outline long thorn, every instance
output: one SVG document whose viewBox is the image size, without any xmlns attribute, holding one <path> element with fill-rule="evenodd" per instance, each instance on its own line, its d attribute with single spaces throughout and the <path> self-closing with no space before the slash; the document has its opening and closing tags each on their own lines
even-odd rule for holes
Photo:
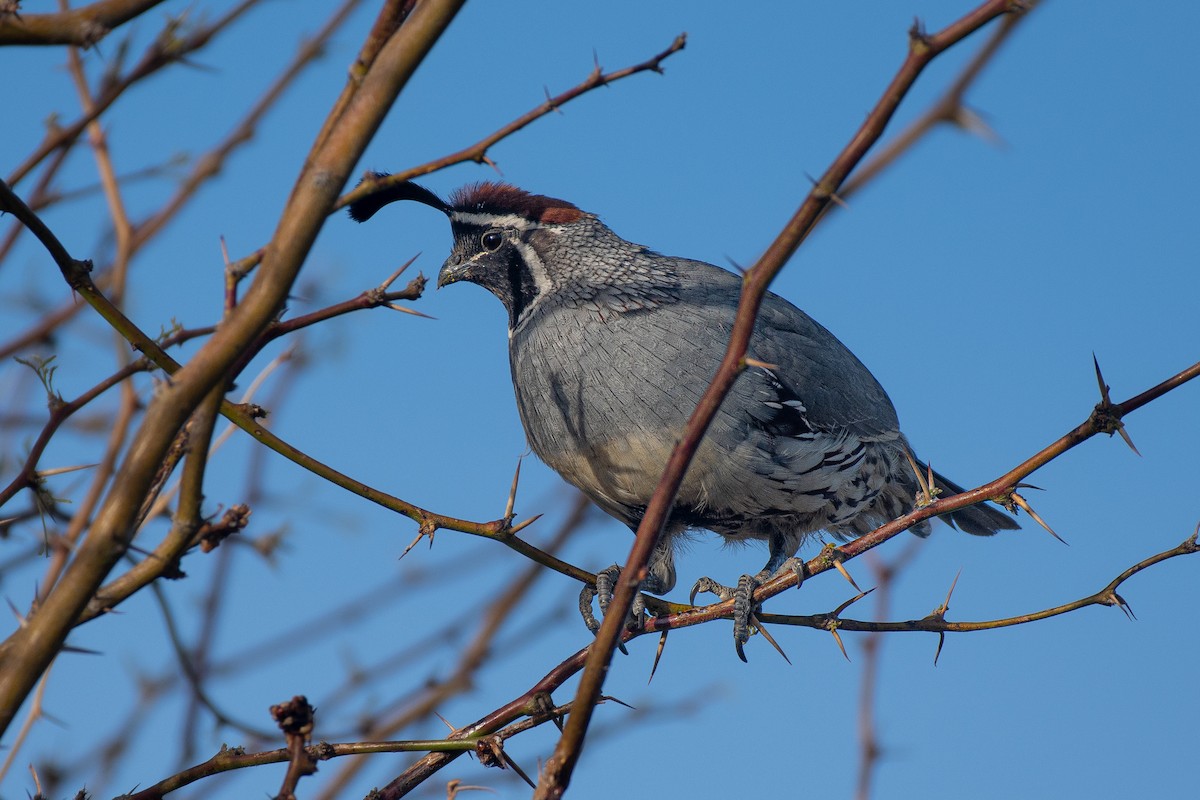
<svg viewBox="0 0 1200 800">
<path fill-rule="evenodd" d="M 536 785 L 503 748 L 501 748 L 499 753 L 504 762 L 529 785 L 530 788 L 536 789 Z"/>
<path fill-rule="evenodd" d="M 651 683 L 656 671 L 665 648 L 667 637 L 669 631 L 664 629 L 661 634 L 647 683 Z"/>
<path fill-rule="evenodd" d="M 392 303 L 387 303 L 386 307 L 396 311 L 431 320 L 436 320 L 436 317 L 405 307 Z"/>
<path fill-rule="evenodd" d="M 503 519 L 511 522 L 513 515 L 521 468 L 521 460 L 519 457 L 518 460 L 506 505 Z"/>
<path fill-rule="evenodd" d="M 836 618 L 847 608 L 865 597 L 874 591 L 878 587 L 874 587 L 861 593 L 845 601 L 836 608 L 829 616 Z"/>
<path fill-rule="evenodd" d="M 863 590 L 858 585 L 843 565 L 840 560 L 835 559 L 832 564 L 838 572 L 846 579 L 855 590 L 861 594 L 863 594 Z"/>
<path fill-rule="evenodd" d="M 385 292 L 400 276 L 406 269 L 414 263 L 421 254 L 419 252 L 405 262 L 380 285 L 379 290 Z"/>
<path fill-rule="evenodd" d="M 43 470 L 39 470 L 35 473 L 40 480 L 48 477 L 94 468 L 98 464 L 83 464 L 66 467 L 52 468 Z"/>
<path fill-rule="evenodd" d="M 1065 545 L 1069 544 L 1053 530 L 1032 508 L 1024 498 L 1015 492 L 1010 495 L 1014 502 L 1029 514 L 1030 517 L 1048 532 L 1056 539 Z"/>
<path fill-rule="evenodd" d="M 1123 423 L 1117 429 L 1118 433 L 1133 452 L 1140 457 L 1142 455 L 1138 449 L 1134 444 Z"/>
<path fill-rule="evenodd" d="M 835 640 L 842 654 L 847 661 L 851 661 L 838 631 L 836 627 L 830 627 L 829 629 Z"/>
<path fill-rule="evenodd" d="M 906 447 L 903 451 L 917 480 L 926 505 L 932 502 L 932 500 L 929 488 L 929 484 L 926 480 L 915 459 L 909 450 Z"/>
<path fill-rule="evenodd" d="M 507 534 L 515 534 L 532 524 L 541 518 L 544 514 L 537 514 L 530 518 L 521 522 L 514 526 L 509 527 Z"/>
<path fill-rule="evenodd" d="M 956 587 L 957 583 L 962 573 L 962 569 L 960 568 L 953 581 L 941 606 L 934 610 L 934 614 L 943 619 L 948 610 L 951 597 Z"/>
<path fill-rule="evenodd" d="M 1110 388 L 1105 382 L 1095 354 L 1093 352 L 1093 359 L 1095 372 L 1102 401 L 1106 405 L 1110 403 L 1109 392 Z"/>
<path fill-rule="evenodd" d="M 743 357 L 743 363 L 749 367 L 755 367 L 767 370 L 774 370 L 779 368 L 777 364 L 763 361 L 749 357 Z"/>
<path fill-rule="evenodd" d="M 759 619 L 753 614 L 751 614 L 749 620 L 757 629 L 760 634 L 770 643 L 789 665 L 793 664 L 781 647 Z"/>
<path fill-rule="evenodd" d="M 637 711 L 637 707 L 614 696 L 606 695 L 601 695 L 597 703 L 607 702 L 611 701 L 629 709 Z"/>
</svg>

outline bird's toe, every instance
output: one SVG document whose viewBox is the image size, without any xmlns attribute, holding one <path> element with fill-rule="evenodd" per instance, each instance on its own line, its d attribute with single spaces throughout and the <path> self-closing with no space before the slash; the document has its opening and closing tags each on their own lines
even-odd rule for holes
<svg viewBox="0 0 1200 800">
<path fill-rule="evenodd" d="M 619 565 L 615 564 L 597 573 L 594 587 L 586 584 L 581 591 L 579 601 L 580 612 L 586 626 L 594 635 L 600 628 L 600 621 L 606 614 L 615 594 L 615 587 L 621 571 Z M 624 624 L 628 628 L 636 628 L 642 624 L 646 615 L 644 595 L 639 591 L 635 595 L 630 611 Z M 600 619 L 593 614 L 592 605 L 594 599 L 600 611 Z M 642 588 L 652 590 L 651 581 L 646 581 Z M 625 652 L 624 645 L 619 645 L 620 649 Z"/>
</svg>

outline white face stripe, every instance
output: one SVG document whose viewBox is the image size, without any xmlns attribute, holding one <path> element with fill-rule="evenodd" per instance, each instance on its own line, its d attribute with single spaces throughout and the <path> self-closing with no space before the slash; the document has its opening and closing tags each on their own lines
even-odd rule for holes
<svg viewBox="0 0 1200 800">
<path fill-rule="evenodd" d="M 509 337 L 528 318 L 529 312 L 551 291 L 551 282 L 544 263 L 534 248 L 524 239 L 523 234 L 537 229 L 561 227 L 556 224 L 546 225 L 517 214 L 503 214 L 454 210 L 447 213 L 452 224 L 484 229 L 499 229 L 506 233 L 506 239 L 518 250 L 536 290 L 536 294 L 522 310 L 521 314 L 509 332 Z M 474 262 L 488 253 L 478 252 L 470 260 Z"/>
<path fill-rule="evenodd" d="M 503 227 L 521 230 L 528 230 L 541 227 L 540 223 L 528 219 L 516 214 L 506 214 L 502 215 L 478 212 L 452 211 L 449 215 L 451 222 L 468 225 L 483 227 Z"/>
<path fill-rule="evenodd" d="M 525 306 L 518 317 L 509 329 L 509 338 L 511 339 L 515 331 L 521 327 L 530 316 L 530 312 L 546 297 L 550 289 L 550 281 L 543 262 L 533 247 L 518 238 L 512 241 L 519 251 L 534 282 L 536 289 L 536 294 Z"/>
<path fill-rule="evenodd" d="M 550 291 L 551 283 L 544 264 L 534 248 L 520 239 L 516 239 L 514 243 L 528 267 L 538 293 L 537 297 L 529 307 Z"/>
</svg>

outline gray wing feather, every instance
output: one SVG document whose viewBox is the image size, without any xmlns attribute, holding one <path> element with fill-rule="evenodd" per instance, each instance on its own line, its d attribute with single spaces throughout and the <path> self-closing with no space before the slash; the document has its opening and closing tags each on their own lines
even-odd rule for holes
<svg viewBox="0 0 1200 800">
<path fill-rule="evenodd" d="M 749 401 L 752 397 L 767 402 L 785 402 L 792 398 L 803 404 L 805 418 L 812 427 L 828 432 L 846 431 L 868 439 L 895 439 L 900 431 L 897 415 L 888 395 L 866 367 L 832 333 L 788 301 L 772 293 L 766 293 L 747 355 L 777 367 L 771 371 L 786 395 L 773 400 L 768 397 L 775 388 L 760 370 L 751 370 L 743 375 L 735 392 Z M 709 354 L 713 373 L 725 349 L 741 289 L 741 281 L 736 275 L 703 262 L 689 262 L 690 269 L 683 271 L 682 304 L 667 309 L 685 308 L 697 314 L 689 327 L 694 335 L 714 340 L 711 345 L 696 349 Z M 758 403 L 750 403 L 754 415 L 761 411 Z"/>
</svg>

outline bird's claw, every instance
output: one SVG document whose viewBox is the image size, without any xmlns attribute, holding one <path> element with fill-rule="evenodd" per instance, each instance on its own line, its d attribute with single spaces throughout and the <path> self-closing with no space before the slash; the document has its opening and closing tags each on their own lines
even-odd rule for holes
<svg viewBox="0 0 1200 800">
<path fill-rule="evenodd" d="M 592 612 L 592 599 L 596 600 L 600 610 L 601 619 L 605 616 L 615 593 L 615 585 L 620 573 L 620 566 L 615 564 L 597 573 L 595 586 L 585 585 L 581 591 L 579 601 L 580 612 L 586 626 L 594 635 L 599 631 L 600 622 Z M 645 618 L 645 598 L 639 590 L 635 595 L 626 623 L 627 628 L 640 627 Z M 626 652 L 624 645 L 619 645 L 622 652 Z"/>
<path fill-rule="evenodd" d="M 754 575 L 745 574 L 740 577 L 736 586 L 731 587 L 718 583 L 709 577 L 703 577 L 696 581 L 691 591 L 689 602 L 694 605 L 697 594 L 706 592 L 713 594 L 723 601 L 734 600 L 732 617 L 736 655 L 744 662 L 748 661 L 744 652 L 744 645 L 752 634 L 759 630 L 753 618 L 762 606 L 753 602 L 753 595 L 756 590 L 770 579 L 787 572 L 793 572 L 797 575 L 798 585 L 804 580 L 804 560 L 796 558 L 789 558 L 774 572 L 765 569 Z"/>
<path fill-rule="evenodd" d="M 747 662 L 743 647 L 754 630 L 750 620 L 757 608 L 753 602 L 753 592 L 770 576 L 765 571 L 753 576 L 747 574 L 740 576 L 736 586 L 732 587 L 721 584 L 708 577 L 701 577 L 693 586 L 690 596 L 690 601 L 694 606 L 696 595 L 705 592 L 713 594 L 723 601 L 734 600 L 734 607 L 732 615 L 735 649 L 738 656 L 743 662 Z"/>
</svg>

